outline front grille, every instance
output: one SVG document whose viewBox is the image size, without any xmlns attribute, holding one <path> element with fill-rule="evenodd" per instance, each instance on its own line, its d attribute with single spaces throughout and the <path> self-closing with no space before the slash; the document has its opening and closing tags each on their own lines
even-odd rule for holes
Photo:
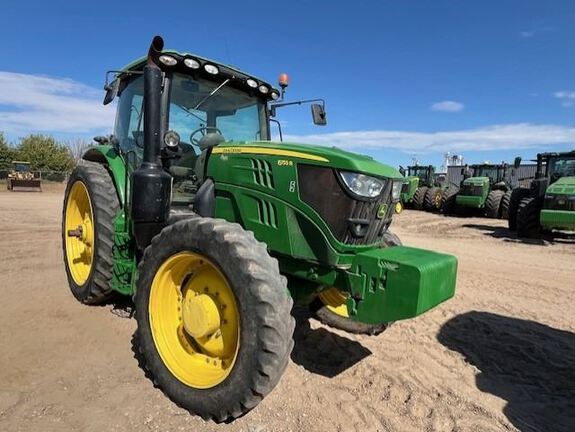
<svg viewBox="0 0 575 432">
<path fill-rule="evenodd" d="M 463 185 L 463 186 L 459 194 L 459 195 L 468 196 L 482 196 L 483 194 L 483 186 L 479 185 L 480 186 L 474 185 Z"/>
<path fill-rule="evenodd" d="M 545 198 L 544 203 L 544 209 L 552 210 L 575 211 L 575 200 L 570 199 L 571 195 L 552 195 L 548 198 Z"/>
<path fill-rule="evenodd" d="M 358 245 L 371 244 L 379 242 L 391 222 L 393 211 L 391 196 L 392 182 L 388 181 L 379 197 L 372 200 L 361 200 L 351 196 L 344 188 L 339 179 L 337 172 L 331 168 L 306 165 L 298 165 L 298 178 L 300 199 L 314 209 L 326 223 L 334 236 L 341 242 L 352 245 Z"/>
</svg>

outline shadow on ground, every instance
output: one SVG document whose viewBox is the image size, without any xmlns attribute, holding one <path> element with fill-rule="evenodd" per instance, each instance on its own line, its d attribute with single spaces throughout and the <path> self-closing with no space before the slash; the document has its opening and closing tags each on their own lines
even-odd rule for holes
<svg viewBox="0 0 575 432">
<path fill-rule="evenodd" d="M 536 322 L 518 319 L 485 312 L 474 311 L 457 316 L 444 324 L 439 333 L 438 340 L 447 347 L 462 354 L 468 362 L 478 368 L 480 372 L 476 379 L 477 387 L 482 391 L 491 393 L 507 401 L 504 413 L 512 424 L 520 430 L 530 432 L 575 431 L 575 333 L 556 329 Z"/>
<path fill-rule="evenodd" d="M 497 239 L 502 239 L 509 242 L 518 243 L 529 244 L 543 246 L 547 246 L 549 241 L 554 243 L 555 239 L 554 235 L 546 235 L 539 239 L 518 238 L 516 232 L 507 229 L 509 228 L 495 226 L 486 224 L 474 224 L 470 223 L 462 225 L 462 227 L 474 229 L 482 231 L 487 235 Z"/>
<path fill-rule="evenodd" d="M 311 316 L 307 308 L 297 307 L 293 312 L 296 322 L 296 328 L 294 334 L 295 345 L 291 357 L 294 362 L 303 367 L 309 372 L 331 378 L 336 376 L 354 365 L 371 354 L 372 352 L 357 342 L 322 328 L 312 329 L 309 320 Z"/>
</svg>

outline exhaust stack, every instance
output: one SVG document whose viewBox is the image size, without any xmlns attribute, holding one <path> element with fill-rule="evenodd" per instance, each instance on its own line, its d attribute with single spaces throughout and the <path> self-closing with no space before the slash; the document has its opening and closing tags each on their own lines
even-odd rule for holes
<svg viewBox="0 0 575 432">
<path fill-rule="evenodd" d="M 151 240 L 165 225 L 169 215 L 171 195 L 171 177 L 163 168 L 160 162 L 161 140 L 161 107 L 162 85 L 163 76 L 157 62 L 164 45 L 163 39 L 159 36 L 155 36 L 150 46 L 148 53 L 147 63 L 143 70 L 144 80 L 144 115 L 143 119 L 144 131 L 144 143 L 143 160 L 139 168 L 134 171 L 131 177 L 131 214 L 134 224 L 134 233 L 138 247 L 141 251 L 150 244 Z"/>
</svg>

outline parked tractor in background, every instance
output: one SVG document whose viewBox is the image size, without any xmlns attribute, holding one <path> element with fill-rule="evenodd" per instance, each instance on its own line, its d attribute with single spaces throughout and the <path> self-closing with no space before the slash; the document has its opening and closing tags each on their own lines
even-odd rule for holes
<svg viewBox="0 0 575 432">
<path fill-rule="evenodd" d="M 441 209 L 444 198 L 449 190 L 454 189 L 449 184 L 445 174 L 435 173 L 435 167 L 431 165 L 424 166 L 422 165 L 413 165 L 406 168 L 400 167 L 400 172 L 405 176 L 407 181 L 403 185 L 401 197 L 404 206 L 413 208 L 418 210 L 437 211 Z"/>
<path fill-rule="evenodd" d="M 462 168 L 462 173 L 464 177 L 461 183 L 459 191 L 444 203 L 443 211 L 447 214 L 461 213 L 467 210 L 478 211 L 488 218 L 502 218 L 507 219 L 511 195 L 513 187 L 511 183 L 511 179 L 522 158 L 516 158 L 514 167 L 511 169 L 507 163 L 497 164 L 484 163 L 482 164 L 476 164 Z"/>
<path fill-rule="evenodd" d="M 41 192 L 41 178 L 37 178 L 30 169 L 30 163 L 21 161 L 12 161 L 12 167 L 8 173 L 6 181 L 8 190 L 16 192 L 18 191 L 25 192 Z"/>
<path fill-rule="evenodd" d="M 281 92 L 259 79 L 233 67 L 192 54 L 163 50 L 163 39 L 156 36 L 146 56 L 113 73 L 114 80 L 106 86 L 105 104 L 119 97 L 114 135 L 95 139 L 99 144 L 88 150 L 70 176 L 64 199 L 62 233 L 65 266 L 71 291 L 78 300 L 87 304 L 103 303 L 115 292 L 134 297 L 137 324 L 136 341 L 144 365 L 156 384 L 177 404 L 207 419 L 223 421 L 235 418 L 254 408 L 276 385 L 289 362 L 295 321 L 291 315 L 292 301 L 309 305 L 319 302 L 320 315 L 336 318 L 330 324 L 366 333 L 380 333 L 392 322 L 417 316 L 454 296 L 457 262 L 453 256 L 402 246 L 389 229 L 404 179 L 397 170 L 367 157 L 328 147 L 270 141 L 270 126 L 278 108 L 307 101 L 281 102 L 288 78 L 280 78 Z M 323 103 L 311 104 L 313 121 L 320 126 L 327 122 Z"/>
<path fill-rule="evenodd" d="M 557 153 L 542 153 L 537 155 L 537 169 L 535 178 L 531 183 L 529 188 L 519 188 L 514 190 L 511 197 L 508 222 L 510 230 L 516 230 L 519 237 L 538 238 L 543 231 L 560 230 L 575 231 L 575 151 Z"/>
</svg>

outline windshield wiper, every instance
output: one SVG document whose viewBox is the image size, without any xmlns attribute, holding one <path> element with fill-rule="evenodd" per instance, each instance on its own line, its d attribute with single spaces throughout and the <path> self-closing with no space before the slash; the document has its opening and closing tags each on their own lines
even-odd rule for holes
<svg viewBox="0 0 575 432">
<path fill-rule="evenodd" d="M 227 78 L 225 81 L 216 88 L 207 96 L 198 103 L 193 109 L 193 110 L 197 110 L 200 106 L 208 100 L 214 95 L 222 88 L 231 80 L 231 78 Z"/>
</svg>

